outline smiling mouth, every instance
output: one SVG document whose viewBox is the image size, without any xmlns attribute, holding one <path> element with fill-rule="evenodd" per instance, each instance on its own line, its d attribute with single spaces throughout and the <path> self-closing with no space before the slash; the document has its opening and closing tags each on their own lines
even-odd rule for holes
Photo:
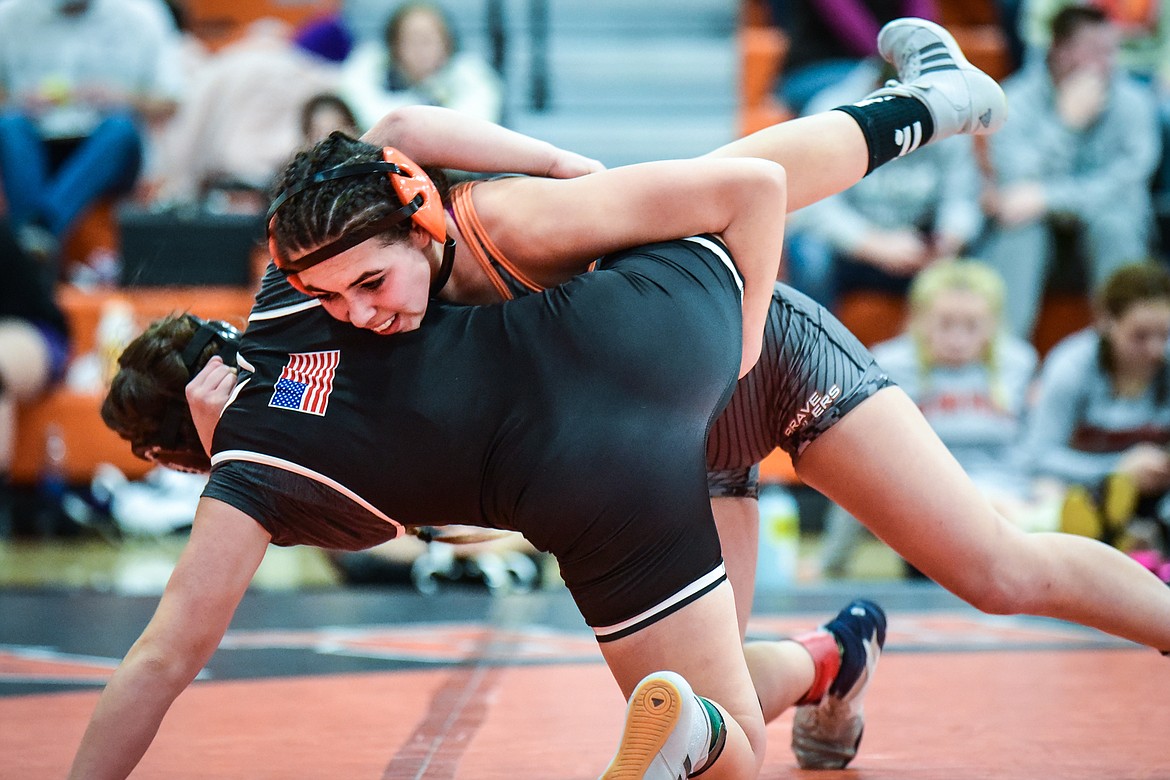
<svg viewBox="0 0 1170 780">
<path fill-rule="evenodd" d="M 381 324 L 371 329 L 372 330 L 377 333 L 382 333 L 388 330 L 397 320 L 397 315 L 393 315 Z"/>
</svg>

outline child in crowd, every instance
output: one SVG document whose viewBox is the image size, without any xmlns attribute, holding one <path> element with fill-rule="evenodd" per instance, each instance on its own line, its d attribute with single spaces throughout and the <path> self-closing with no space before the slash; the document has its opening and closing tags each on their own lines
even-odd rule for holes
<svg viewBox="0 0 1170 780">
<path fill-rule="evenodd" d="M 909 291 L 910 318 L 904 334 L 873 347 L 874 358 L 911 397 L 955 458 L 1003 514 L 1025 528 L 1050 530 L 1055 526 L 1060 493 L 1055 483 L 1031 481 L 1020 464 L 1017 447 L 1028 390 L 1038 361 L 1035 349 L 1027 342 L 1006 332 L 1001 324 L 1005 293 L 1002 277 L 981 261 L 961 259 L 934 264 L 916 276 Z M 859 523 L 837 506 L 829 508 L 823 563 L 825 574 L 841 577 L 863 529 Z"/>
<path fill-rule="evenodd" d="M 1166 523 L 1170 516 L 1170 451 L 1170 368 L 1167 364 L 1167 346 L 1170 341 L 1170 273 L 1161 263 L 1145 262 L 1123 266 L 1112 274 L 1096 296 L 1096 320 L 1094 325 L 1064 339 L 1046 356 L 1026 437 L 1026 450 L 1038 471 L 1071 485 L 1062 515 L 1062 529 L 1109 541 L 1125 548 L 1153 550 L 1165 554 Z"/>
</svg>

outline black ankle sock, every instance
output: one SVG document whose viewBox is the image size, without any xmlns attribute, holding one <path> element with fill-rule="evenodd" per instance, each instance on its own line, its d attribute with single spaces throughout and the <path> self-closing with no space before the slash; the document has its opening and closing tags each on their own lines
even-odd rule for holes
<svg viewBox="0 0 1170 780">
<path fill-rule="evenodd" d="M 867 175 L 882 164 L 911 152 L 930 141 L 934 132 L 933 120 L 925 104 L 915 98 L 884 95 L 835 108 L 852 116 L 861 128 L 866 140 L 869 152 Z"/>
</svg>

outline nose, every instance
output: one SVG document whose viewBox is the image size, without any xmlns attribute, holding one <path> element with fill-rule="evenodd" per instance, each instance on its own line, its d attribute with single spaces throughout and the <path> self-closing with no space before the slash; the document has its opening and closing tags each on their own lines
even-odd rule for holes
<svg viewBox="0 0 1170 780">
<path fill-rule="evenodd" d="M 374 307 L 357 302 L 350 302 L 348 305 L 348 318 L 351 324 L 359 328 L 368 328 L 375 324 L 374 320 L 377 315 L 377 311 Z"/>
</svg>

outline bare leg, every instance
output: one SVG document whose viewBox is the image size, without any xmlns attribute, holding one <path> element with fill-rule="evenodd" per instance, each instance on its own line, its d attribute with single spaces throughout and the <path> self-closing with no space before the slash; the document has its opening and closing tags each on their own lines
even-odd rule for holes
<svg viewBox="0 0 1170 780">
<path fill-rule="evenodd" d="M 866 172 L 869 151 L 862 130 L 854 119 L 841 111 L 828 111 L 777 124 L 722 146 L 706 155 L 720 157 L 754 157 L 772 160 L 784 166 L 788 174 L 788 211 L 791 212 L 844 190 L 861 180 Z"/>
<path fill-rule="evenodd" d="M 752 610 L 758 551 L 759 531 L 759 516 L 758 503 L 755 499 L 739 497 L 712 498 L 712 509 L 719 535 L 728 579 L 734 591 L 741 641 L 746 634 L 746 628 Z"/>
<path fill-rule="evenodd" d="M 677 612 L 630 636 L 600 645 L 602 653 L 626 698 L 646 675 L 668 669 L 683 676 L 697 694 L 717 704 L 723 713 L 727 730 L 726 744 L 719 758 L 702 776 L 714 780 L 743 780 L 757 777 L 763 760 L 766 737 L 758 700 L 744 658 L 734 613 L 734 598 L 730 587 L 725 583 Z"/>
<path fill-rule="evenodd" d="M 1048 533 L 1027 534 L 997 514 L 946 449 L 909 398 L 898 388 L 887 388 L 859 406 L 808 447 L 796 466 L 801 479 L 845 508 L 918 569 L 980 610 L 995 614 L 1033 614 L 1076 622 L 1164 651 L 1170 649 L 1170 588 L 1118 550 L 1083 537 Z"/>
</svg>

